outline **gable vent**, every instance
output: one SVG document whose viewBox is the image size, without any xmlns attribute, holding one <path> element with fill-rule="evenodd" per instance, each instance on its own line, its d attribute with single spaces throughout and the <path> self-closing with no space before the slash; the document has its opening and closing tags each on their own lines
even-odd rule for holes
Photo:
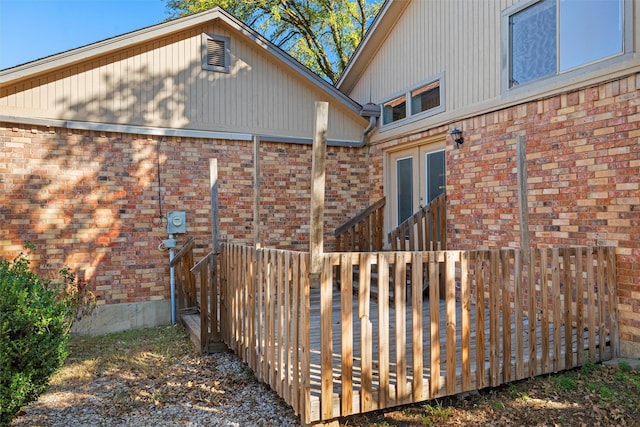
<svg viewBox="0 0 640 427">
<path fill-rule="evenodd" d="M 202 34 L 202 68 L 209 71 L 228 73 L 229 71 L 229 39 L 230 38 L 216 35 Z"/>
<path fill-rule="evenodd" d="M 207 65 L 214 67 L 225 67 L 225 44 L 223 40 L 219 40 L 207 39 Z"/>
</svg>

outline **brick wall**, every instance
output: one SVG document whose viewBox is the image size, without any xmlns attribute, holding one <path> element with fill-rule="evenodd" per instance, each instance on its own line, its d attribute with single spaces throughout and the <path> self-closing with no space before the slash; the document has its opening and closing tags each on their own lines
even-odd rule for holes
<svg viewBox="0 0 640 427">
<path fill-rule="evenodd" d="M 157 249 L 162 239 L 166 239 L 166 212 L 186 211 L 188 234 L 179 236 L 179 244 L 190 236 L 195 237 L 197 248 L 196 258 L 207 253 L 211 244 L 209 177 L 209 159 L 218 158 L 221 237 L 230 241 L 251 243 L 253 236 L 253 143 L 249 141 L 225 141 L 170 137 L 162 139 L 136 135 L 26 126 L 13 123 L 0 123 L 0 256 L 9 259 L 24 250 L 26 241 L 34 243 L 37 248 L 32 258 L 37 271 L 44 276 L 54 277 L 62 266 L 68 266 L 98 294 L 100 304 L 132 303 L 169 299 L 168 254 Z M 311 146 L 262 142 L 261 147 L 261 223 L 264 246 L 305 250 L 308 244 L 309 200 L 311 157 Z M 327 156 L 326 211 L 326 247 L 331 250 L 333 229 L 379 196 L 370 194 L 365 149 L 329 147 Z"/>
<path fill-rule="evenodd" d="M 484 248 L 519 247 L 518 209 L 516 177 L 515 136 L 526 136 L 530 234 L 531 244 L 537 246 L 582 245 L 608 245 L 616 247 L 621 338 L 636 354 L 640 353 L 640 76 L 633 75 L 618 80 L 533 102 L 465 120 L 457 125 L 464 130 L 465 144 L 456 150 L 450 143 L 447 151 L 448 235 L 450 249 L 479 247 Z"/>
</svg>

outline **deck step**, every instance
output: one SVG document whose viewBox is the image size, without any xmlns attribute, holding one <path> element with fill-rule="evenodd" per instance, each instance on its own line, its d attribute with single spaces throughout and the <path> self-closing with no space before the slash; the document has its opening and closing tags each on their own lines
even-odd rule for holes
<svg viewBox="0 0 640 427">
<path fill-rule="evenodd" d="M 201 335 L 200 314 L 198 313 L 181 314 L 181 322 L 185 328 L 196 350 L 204 354 L 218 353 L 230 351 L 227 345 L 223 342 L 214 341 L 210 340 L 203 348 L 201 341 Z"/>
</svg>

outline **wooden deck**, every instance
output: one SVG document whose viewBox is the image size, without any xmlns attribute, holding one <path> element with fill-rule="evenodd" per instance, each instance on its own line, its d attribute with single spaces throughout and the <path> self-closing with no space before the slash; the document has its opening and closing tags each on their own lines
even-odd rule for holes
<svg viewBox="0 0 640 427">
<path fill-rule="evenodd" d="M 309 253 L 255 248 L 239 245 L 223 245 L 219 257 L 210 254 L 192 268 L 178 268 L 179 283 L 186 283 L 184 310 L 205 301 L 203 312 L 185 315 L 181 321 L 190 328 L 195 345 L 205 353 L 224 343 L 250 366 L 258 379 L 265 382 L 293 407 L 303 424 L 319 423 L 354 414 L 433 399 L 605 360 L 615 357 L 619 351 L 615 291 L 615 256 L 613 248 L 591 247 L 535 249 L 526 258 L 517 250 L 350 253 L 323 254 L 319 287 L 310 287 Z"/>
</svg>

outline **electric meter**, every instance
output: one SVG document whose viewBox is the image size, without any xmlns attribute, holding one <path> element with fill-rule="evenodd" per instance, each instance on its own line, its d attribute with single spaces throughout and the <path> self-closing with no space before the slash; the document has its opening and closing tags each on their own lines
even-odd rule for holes
<svg viewBox="0 0 640 427">
<path fill-rule="evenodd" d="M 167 230 L 168 234 L 182 234 L 186 233 L 186 216 L 185 212 L 169 212 L 167 215 Z"/>
</svg>

